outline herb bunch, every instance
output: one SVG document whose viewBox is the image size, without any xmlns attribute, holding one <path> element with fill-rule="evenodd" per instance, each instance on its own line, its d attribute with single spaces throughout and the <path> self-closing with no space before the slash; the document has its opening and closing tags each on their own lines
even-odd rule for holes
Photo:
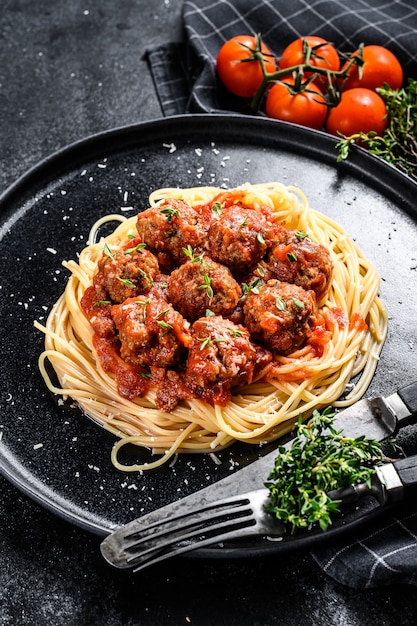
<svg viewBox="0 0 417 626">
<path fill-rule="evenodd" d="M 369 483 L 375 471 L 374 464 L 383 458 L 380 444 L 375 440 L 368 439 L 363 436 L 354 439 L 346 437 L 334 428 L 332 424 L 335 416 L 333 409 L 329 407 L 320 412 L 316 410 L 309 421 L 303 425 L 300 417 L 296 427 L 296 436 L 289 450 L 280 445 L 274 466 L 265 485 L 269 490 L 269 499 L 266 509 L 275 514 L 277 518 L 291 527 L 291 532 L 301 528 L 309 528 L 318 523 L 322 531 L 327 529 L 332 522 L 332 515 L 340 511 L 340 500 L 332 500 L 327 494 L 331 490 L 361 483 Z"/>
<path fill-rule="evenodd" d="M 417 80 L 409 78 L 407 86 L 397 90 L 393 90 L 386 85 L 376 90 L 385 102 L 387 109 L 388 125 L 383 135 L 379 136 L 375 133 L 358 133 L 342 139 L 337 145 L 338 155 L 338 161 L 344 160 L 350 155 L 352 145 L 358 143 L 367 147 L 370 152 L 382 158 L 410 176 L 417 181 Z"/>
</svg>

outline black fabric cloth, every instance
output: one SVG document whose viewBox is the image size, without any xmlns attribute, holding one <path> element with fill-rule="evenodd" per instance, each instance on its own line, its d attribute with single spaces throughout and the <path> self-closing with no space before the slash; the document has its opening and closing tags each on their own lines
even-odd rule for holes
<svg viewBox="0 0 417 626">
<path fill-rule="evenodd" d="M 185 113 L 244 112 L 246 104 L 226 93 L 216 80 L 215 61 L 218 50 L 225 41 L 234 35 L 260 33 L 265 42 L 278 56 L 294 38 L 309 35 L 320 36 L 333 43 L 343 52 L 352 52 L 360 43 L 385 45 L 396 55 L 402 64 L 406 75 L 417 77 L 417 2 L 411 0 L 287 0 L 185 0 L 183 10 L 185 43 L 168 43 L 146 53 L 163 113 L 167 116 Z M 373 527 L 362 527 L 354 537 L 342 538 L 328 546 L 317 549 L 311 554 L 327 574 L 339 582 L 354 588 L 369 588 L 400 583 L 417 585 L 417 511 L 412 503 L 382 517 Z"/>
<path fill-rule="evenodd" d="M 333 43 L 343 52 L 353 52 L 360 43 L 382 45 L 387 47 L 398 57 L 407 75 L 417 76 L 417 3 L 413 0 L 212 0 L 185 0 L 183 8 L 183 20 L 185 32 L 185 44 L 170 42 L 146 53 L 164 115 L 204 112 L 245 112 L 246 103 L 228 94 L 216 80 L 215 61 L 220 46 L 231 37 L 241 34 L 261 34 L 264 41 L 277 55 L 281 54 L 286 46 L 297 37 L 309 35 L 320 36 Z"/>
<path fill-rule="evenodd" d="M 402 583 L 417 585 L 417 511 L 414 503 L 404 505 L 391 514 L 384 517 L 379 521 L 358 532 L 348 540 L 343 537 L 330 545 L 313 551 L 312 555 L 316 561 L 326 573 L 339 582 L 353 588 L 363 589 Z"/>
</svg>

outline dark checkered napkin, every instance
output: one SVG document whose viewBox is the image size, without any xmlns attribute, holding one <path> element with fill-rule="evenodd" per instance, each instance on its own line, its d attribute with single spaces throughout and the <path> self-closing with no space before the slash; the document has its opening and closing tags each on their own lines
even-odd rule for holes
<svg viewBox="0 0 417 626">
<path fill-rule="evenodd" d="M 230 37 L 241 34 L 261 33 L 264 40 L 278 56 L 286 45 L 299 36 L 314 34 L 334 43 L 341 51 L 352 52 L 360 43 L 385 45 L 396 54 L 408 75 L 417 77 L 417 0 L 310 0 L 185 0 L 183 11 L 186 39 L 184 43 L 168 43 L 146 53 L 161 106 L 164 115 L 198 112 L 244 112 L 246 104 L 227 93 L 216 81 L 215 61 L 219 48 Z M 345 537 L 330 546 L 313 552 L 313 557 L 327 573 L 342 583 L 357 588 L 372 587 L 400 583 L 417 584 L 417 508 L 411 503 L 389 515 L 385 515 L 371 527 L 362 527 L 354 537 Z"/>
<path fill-rule="evenodd" d="M 359 43 L 384 45 L 397 55 L 407 74 L 417 76 L 417 3 L 412 0 L 297 0 L 212 0 L 184 0 L 183 17 L 186 36 L 185 45 L 168 43 L 148 52 L 148 58 L 162 110 L 165 115 L 192 112 L 244 111 L 242 102 L 231 97 L 216 82 L 215 61 L 219 48 L 230 37 L 240 34 L 261 33 L 263 39 L 277 55 L 281 54 L 287 44 L 297 37 L 312 34 L 320 36 L 334 43 L 341 51 L 350 52 L 357 48 Z"/>
<path fill-rule="evenodd" d="M 353 588 L 372 588 L 402 583 L 417 585 L 417 508 L 414 503 L 408 503 L 391 514 L 382 518 L 378 522 L 366 527 L 348 539 L 343 537 L 329 546 L 313 551 L 313 557 L 326 573 L 339 582 Z"/>
</svg>

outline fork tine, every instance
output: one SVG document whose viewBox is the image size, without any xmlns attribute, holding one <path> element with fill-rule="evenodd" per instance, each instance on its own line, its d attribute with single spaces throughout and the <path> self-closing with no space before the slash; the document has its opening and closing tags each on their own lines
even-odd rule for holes
<svg viewBox="0 0 417 626">
<path fill-rule="evenodd" d="M 137 541 L 133 541 L 129 544 L 125 546 L 125 552 L 130 555 L 126 559 L 129 564 L 137 558 L 141 558 L 156 551 L 162 551 L 171 547 L 178 546 L 195 538 L 202 537 L 208 539 L 212 537 L 214 543 L 219 535 L 219 531 L 226 531 L 227 535 L 236 530 L 254 525 L 256 522 L 253 518 L 253 512 L 250 507 L 237 510 L 236 507 L 222 509 L 221 513 L 217 512 L 208 517 L 202 519 L 198 517 L 194 520 L 195 515 L 181 528 L 176 527 L 172 530 L 168 529 L 157 533 L 148 537 L 140 537 Z M 193 545 L 199 547 L 203 538 L 193 544 L 188 544 L 190 550 Z M 227 519 L 230 514 L 235 516 L 231 519 Z"/>
<path fill-rule="evenodd" d="M 237 497 L 227 500 L 209 503 L 196 511 L 182 513 L 166 519 L 159 520 L 141 528 L 138 528 L 124 535 L 126 541 L 125 548 L 127 551 L 131 547 L 138 547 L 145 542 L 159 539 L 168 535 L 174 540 L 175 532 L 180 534 L 179 540 L 183 540 L 185 530 L 193 527 L 198 530 L 201 526 L 206 527 L 209 522 L 232 515 L 238 517 L 242 517 L 247 512 L 251 513 L 250 502 L 248 498 L 242 497 Z"/>
<path fill-rule="evenodd" d="M 122 569 L 133 568 L 137 571 L 171 557 L 227 540 L 253 535 L 281 537 L 285 534 L 285 526 L 264 509 L 268 494 L 267 489 L 259 489 L 254 491 L 207 503 L 198 502 L 196 509 L 194 499 L 190 503 L 181 501 L 150 513 L 127 524 L 114 531 L 101 543 L 101 553 L 110 564 Z"/>
<path fill-rule="evenodd" d="M 148 523 L 144 526 L 131 530 L 125 534 L 125 537 L 129 537 L 159 526 L 164 526 L 168 523 L 173 522 L 191 516 L 191 515 L 203 513 L 226 505 L 229 506 L 239 506 L 244 504 L 248 504 L 250 500 L 246 493 L 240 495 L 234 496 L 220 500 L 216 500 L 197 507 L 198 508 L 193 507 L 191 510 L 184 508 L 178 513 L 173 515 L 169 515 L 169 518 L 159 518 L 155 521 Z"/>
<path fill-rule="evenodd" d="M 248 516 L 230 520 L 209 526 L 203 536 L 199 527 L 193 531 L 182 536 L 179 541 L 167 540 L 164 544 L 158 543 L 156 545 L 138 553 L 126 558 L 126 562 L 133 567 L 133 571 L 137 572 L 145 568 L 158 563 L 162 561 L 188 552 L 233 538 L 243 537 L 251 534 L 251 529 L 257 524 L 250 513 Z M 197 540 L 184 545 L 184 542 L 197 537 Z"/>
</svg>

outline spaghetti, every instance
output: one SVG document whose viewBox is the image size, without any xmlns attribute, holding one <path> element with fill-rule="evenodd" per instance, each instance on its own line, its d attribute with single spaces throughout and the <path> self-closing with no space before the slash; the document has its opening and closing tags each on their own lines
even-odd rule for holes
<svg viewBox="0 0 417 626">
<path fill-rule="evenodd" d="M 374 373 L 387 332 L 387 311 L 378 296 L 379 278 L 375 268 L 353 241 L 335 221 L 310 207 L 305 196 L 299 189 L 274 183 L 252 185 L 248 183 L 229 193 L 209 186 L 184 189 L 161 189 L 153 192 L 149 199 L 150 207 L 162 207 L 168 199 L 181 200 L 197 210 L 213 206 L 213 200 L 218 198 L 217 207 L 225 197 L 236 198 L 233 202 L 257 210 L 270 211 L 275 224 L 305 236 L 328 251 L 332 266 L 332 277 L 325 290 L 316 292 L 318 322 L 305 340 L 291 349 L 276 352 L 239 385 L 233 385 L 226 402 L 211 402 L 194 395 L 182 396 L 172 409 L 161 409 L 157 386 L 146 385 L 139 398 L 121 394 L 116 377 L 98 355 L 92 325 L 81 304 L 94 281 L 104 248 L 108 251 L 118 250 L 137 235 L 137 217 L 125 218 L 119 215 L 106 216 L 93 226 L 88 241 L 77 262 L 73 260 L 62 263 L 71 273 L 64 292 L 51 310 L 45 326 L 35 322 L 36 327 L 45 333 L 45 348 L 39 359 L 39 368 L 50 392 L 74 399 L 83 412 L 117 436 L 111 457 L 116 468 L 125 471 L 139 471 L 158 467 L 179 452 L 197 453 L 218 451 L 237 441 L 258 444 L 273 440 L 289 432 L 300 414 L 307 418 L 315 409 L 330 405 L 341 407 L 354 403 L 364 394 Z M 149 463 L 126 465 L 119 461 L 120 450 L 127 442 L 150 449 L 159 458 Z M 100 227 L 105 221 L 121 221 L 116 229 L 103 240 L 97 241 Z M 264 262 L 262 258 L 253 269 L 254 284 L 266 282 Z M 60 382 L 58 387 L 47 372 L 46 361 L 51 363 Z M 305 308 L 304 302 L 291 298 L 301 308 Z M 343 397 L 350 380 L 352 389 Z M 257 298 L 257 288 L 248 297 Z"/>
</svg>

